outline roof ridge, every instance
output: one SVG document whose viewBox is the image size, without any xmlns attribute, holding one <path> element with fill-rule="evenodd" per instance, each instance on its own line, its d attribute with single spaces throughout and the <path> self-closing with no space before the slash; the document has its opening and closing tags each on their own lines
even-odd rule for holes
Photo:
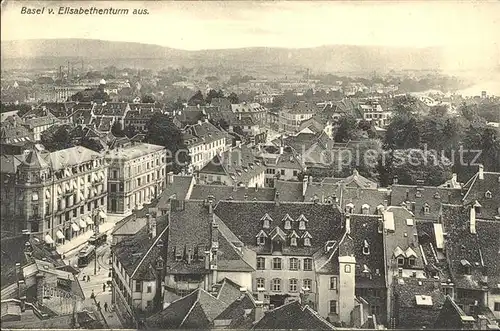
<svg viewBox="0 0 500 331">
<path fill-rule="evenodd" d="M 201 289 L 193 293 L 197 293 L 197 298 L 193 303 L 186 315 L 185 315 L 183 319 L 179 325 L 179 327 L 181 327 L 189 316 L 190 314 L 193 310 L 196 305 L 199 301 L 199 296 Z"/>
<path fill-rule="evenodd" d="M 169 227 L 169 225 L 167 225 L 163 230 L 157 237 L 141 260 L 131 275 L 130 279 L 131 278 L 133 278 L 137 271 L 151 251 L 156 245 L 157 243 L 161 238 Z"/>
</svg>

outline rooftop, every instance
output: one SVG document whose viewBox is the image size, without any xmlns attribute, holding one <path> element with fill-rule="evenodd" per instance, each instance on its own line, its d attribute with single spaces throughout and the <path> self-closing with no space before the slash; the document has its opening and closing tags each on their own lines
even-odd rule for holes
<svg viewBox="0 0 500 331">
<path fill-rule="evenodd" d="M 165 147 L 163 146 L 156 145 L 144 143 L 136 143 L 123 147 L 119 147 L 115 149 L 106 151 L 106 159 L 123 159 L 127 161 L 146 155 L 160 151 L 165 150 Z"/>
</svg>

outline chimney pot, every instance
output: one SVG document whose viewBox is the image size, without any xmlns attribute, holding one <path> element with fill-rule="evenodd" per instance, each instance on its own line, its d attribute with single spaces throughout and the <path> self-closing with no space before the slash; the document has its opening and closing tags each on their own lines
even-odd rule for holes
<svg viewBox="0 0 500 331">
<path fill-rule="evenodd" d="M 483 180 L 484 178 L 484 167 L 481 163 L 479 166 L 479 170 L 478 174 L 479 180 Z"/>
</svg>

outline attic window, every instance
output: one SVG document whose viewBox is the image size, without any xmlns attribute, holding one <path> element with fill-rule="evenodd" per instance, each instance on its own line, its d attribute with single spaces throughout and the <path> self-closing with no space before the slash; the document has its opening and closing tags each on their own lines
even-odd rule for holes
<svg viewBox="0 0 500 331">
<path fill-rule="evenodd" d="M 485 193 L 485 197 L 489 199 L 493 198 L 492 197 L 492 193 L 490 191 L 486 191 Z"/>
<path fill-rule="evenodd" d="M 363 254 L 365 255 L 369 255 L 370 253 L 370 248 L 368 243 L 367 240 L 364 240 L 363 250 Z"/>
<path fill-rule="evenodd" d="M 415 266 L 416 262 L 416 261 L 415 257 L 411 256 L 413 257 L 409 257 L 409 265 L 411 266 Z"/>
<path fill-rule="evenodd" d="M 354 208 L 354 205 L 351 203 L 350 203 L 346 205 L 346 212 L 348 213 L 352 213 Z"/>
<path fill-rule="evenodd" d="M 292 218 L 288 215 L 290 214 L 286 214 L 286 215 L 283 220 L 284 222 L 284 229 L 289 230 L 291 229 L 291 224 Z"/>
<path fill-rule="evenodd" d="M 425 203 L 423 208 L 424 212 L 424 214 L 426 214 L 430 213 L 430 208 L 428 204 L 426 203 Z"/>
<path fill-rule="evenodd" d="M 403 259 L 405 258 L 401 256 L 397 258 L 397 263 L 399 268 L 400 267 L 404 266 L 405 259 Z"/>
<path fill-rule="evenodd" d="M 263 223 L 262 227 L 266 229 L 268 229 L 270 227 L 270 223 L 272 220 L 270 216 L 266 213 L 262 219 L 260 219 L 264 222 Z"/>
<path fill-rule="evenodd" d="M 362 213 L 365 214 L 369 214 L 369 210 L 370 206 L 367 204 L 363 204 L 362 207 Z"/>
<path fill-rule="evenodd" d="M 439 199 L 440 199 L 440 195 L 439 192 L 437 192 L 434 194 L 434 198 Z"/>
<path fill-rule="evenodd" d="M 423 196 L 422 195 L 420 191 L 418 191 L 415 193 L 415 197 L 419 198 Z"/>
<path fill-rule="evenodd" d="M 175 260 L 177 261 L 181 261 L 182 259 L 182 253 L 179 248 L 179 247 L 176 246 L 174 249 L 175 251 Z"/>
<path fill-rule="evenodd" d="M 298 218 L 299 224 L 299 230 L 306 230 L 306 222 L 308 222 L 308 221 L 305 217 L 304 215 L 300 215 L 299 220 Z"/>
<path fill-rule="evenodd" d="M 290 240 L 290 246 L 296 247 L 297 245 L 297 239 L 296 237 L 292 237 Z"/>
</svg>

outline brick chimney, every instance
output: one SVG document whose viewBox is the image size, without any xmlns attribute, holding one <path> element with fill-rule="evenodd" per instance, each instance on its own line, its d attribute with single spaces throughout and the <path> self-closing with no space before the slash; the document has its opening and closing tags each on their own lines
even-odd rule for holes
<svg viewBox="0 0 500 331">
<path fill-rule="evenodd" d="M 480 180 L 484 180 L 484 167 L 481 163 L 479 166 L 478 175 L 478 179 Z"/>
<path fill-rule="evenodd" d="M 280 201 L 279 198 L 279 194 L 280 196 L 279 192 L 276 192 L 275 195 L 275 203 L 278 207 Z"/>
<path fill-rule="evenodd" d="M 472 234 L 476 234 L 476 213 L 475 208 L 473 205 L 470 209 L 470 233 Z"/>
<path fill-rule="evenodd" d="M 306 194 L 307 189 L 308 185 L 308 177 L 306 174 L 303 179 L 303 186 L 302 195 L 305 196 Z"/>
<path fill-rule="evenodd" d="M 348 215 L 345 216 L 345 221 L 346 233 L 349 234 L 350 234 L 350 216 Z"/>
<path fill-rule="evenodd" d="M 211 284 L 212 286 L 216 284 L 217 282 L 217 256 L 219 245 L 218 232 L 218 228 L 219 226 L 215 218 L 212 217 L 211 238 L 211 245 L 210 268 L 212 272 L 212 279 Z"/>
<path fill-rule="evenodd" d="M 255 321 L 259 321 L 264 315 L 264 309 L 265 305 L 264 300 L 264 295 L 265 289 L 263 288 L 258 288 L 257 291 L 257 299 L 255 302 L 256 307 L 255 308 Z"/>
</svg>

